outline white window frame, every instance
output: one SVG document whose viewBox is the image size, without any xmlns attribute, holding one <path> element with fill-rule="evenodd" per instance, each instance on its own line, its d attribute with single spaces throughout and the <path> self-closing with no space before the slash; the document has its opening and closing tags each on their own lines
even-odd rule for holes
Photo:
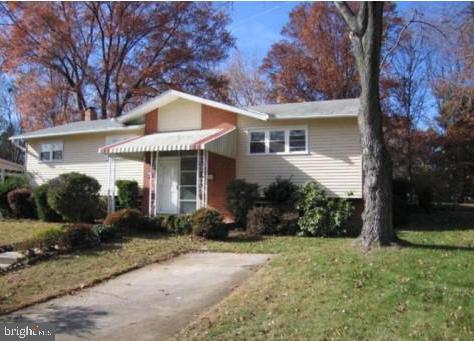
<svg viewBox="0 0 474 341">
<path fill-rule="evenodd" d="M 64 158 L 64 146 L 63 141 L 50 141 L 46 142 L 40 143 L 39 148 L 39 152 L 38 156 L 39 162 L 44 163 L 48 163 L 63 162 Z M 54 151 L 61 151 L 62 158 L 60 159 L 53 159 L 53 155 Z M 41 154 L 44 152 L 49 152 L 49 159 L 41 159 Z M 56 146 L 60 146 L 60 149 L 55 149 Z M 48 150 L 43 150 L 45 149 L 50 149 Z M 45 147 L 50 147 L 48 148 Z"/>
<path fill-rule="evenodd" d="M 274 127 L 250 128 L 245 130 L 247 137 L 247 155 L 251 156 L 274 155 L 302 155 L 309 154 L 309 141 L 308 126 L 276 126 Z M 289 146 L 289 136 L 292 130 L 305 130 L 305 151 L 290 151 Z M 282 152 L 270 153 L 270 131 L 284 131 L 285 137 L 285 151 Z M 250 135 L 254 132 L 260 132 L 265 134 L 265 152 L 261 153 L 251 153 L 250 148 Z"/>
</svg>

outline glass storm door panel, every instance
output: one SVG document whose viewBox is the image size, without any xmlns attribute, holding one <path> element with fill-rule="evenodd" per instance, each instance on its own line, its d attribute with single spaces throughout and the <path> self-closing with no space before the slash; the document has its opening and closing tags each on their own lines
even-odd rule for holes
<svg viewBox="0 0 474 341">
<path fill-rule="evenodd" d="M 160 158 L 158 165 L 158 193 L 159 211 L 160 213 L 177 214 L 179 211 L 179 186 L 180 164 L 180 158 Z"/>
</svg>

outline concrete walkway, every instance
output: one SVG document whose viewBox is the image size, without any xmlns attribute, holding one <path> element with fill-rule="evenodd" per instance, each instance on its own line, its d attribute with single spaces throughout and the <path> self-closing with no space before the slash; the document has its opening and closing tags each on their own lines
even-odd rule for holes
<svg viewBox="0 0 474 341">
<path fill-rule="evenodd" d="M 171 336 L 195 319 L 197 315 L 229 294 L 232 290 L 255 272 L 257 267 L 263 264 L 269 259 L 271 255 L 255 254 L 208 253 L 190 253 L 175 258 L 167 262 L 151 265 L 128 273 L 93 287 L 81 291 L 75 295 L 65 296 L 21 310 L 9 315 L 0 317 L 0 321 L 24 321 L 52 323 L 56 328 L 56 340 L 162 340 Z"/>
</svg>

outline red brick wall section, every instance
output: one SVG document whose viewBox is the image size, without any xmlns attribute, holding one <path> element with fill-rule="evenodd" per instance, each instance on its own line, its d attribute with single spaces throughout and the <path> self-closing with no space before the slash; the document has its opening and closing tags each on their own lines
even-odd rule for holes
<svg viewBox="0 0 474 341">
<path fill-rule="evenodd" d="M 150 156 L 151 156 L 149 152 L 145 153 L 143 176 L 142 204 L 142 211 L 144 214 L 148 214 L 148 204 L 150 183 L 149 180 L 149 173 L 151 168 L 150 161 Z M 157 109 L 145 115 L 145 135 L 156 133 L 158 130 L 158 109 Z"/>
<path fill-rule="evenodd" d="M 234 113 L 204 105 L 202 105 L 202 110 L 201 121 L 202 129 L 209 129 L 218 126 L 223 123 L 227 123 L 236 126 L 237 124 L 237 115 Z"/>
<path fill-rule="evenodd" d="M 236 175 L 236 165 L 234 159 L 209 152 L 208 163 L 208 173 L 214 176 L 213 180 L 208 180 L 208 207 L 216 209 L 222 213 L 227 220 L 232 219 L 232 216 L 227 208 L 227 198 L 226 189 L 229 182 L 235 179 Z"/>
<path fill-rule="evenodd" d="M 145 135 L 150 134 L 156 133 L 158 130 L 158 109 L 152 111 L 145 115 Z"/>
</svg>

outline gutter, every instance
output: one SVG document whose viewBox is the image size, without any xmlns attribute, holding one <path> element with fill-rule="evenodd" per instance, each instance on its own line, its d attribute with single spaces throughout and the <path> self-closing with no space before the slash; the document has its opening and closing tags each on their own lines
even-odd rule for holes
<svg viewBox="0 0 474 341">
<path fill-rule="evenodd" d="M 54 137 L 74 135 L 94 134 L 98 133 L 124 131 L 131 131 L 143 129 L 145 125 L 135 125 L 127 127 L 113 128 L 97 130 L 85 131 L 70 132 L 56 133 L 52 133 L 39 135 L 25 136 L 23 135 L 13 136 L 8 139 L 11 141 L 23 139 L 24 140 L 44 138 L 50 137 Z"/>
</svg>

